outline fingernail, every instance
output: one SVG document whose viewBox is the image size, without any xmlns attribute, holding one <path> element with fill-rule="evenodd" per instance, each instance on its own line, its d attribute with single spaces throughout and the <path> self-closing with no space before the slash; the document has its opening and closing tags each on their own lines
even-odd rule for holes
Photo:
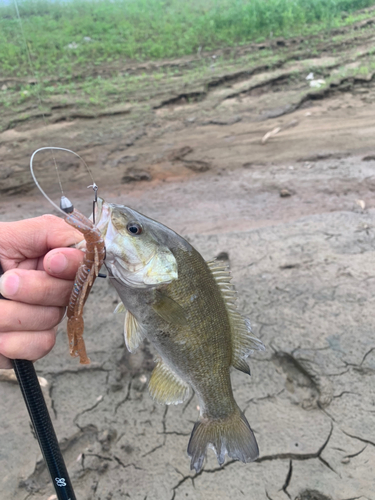
<svg viewBox="0 0 375 500">
<path fill-rule="evenodd" d="M 0 281 L 0 294 L 7 298 L 10 298 L 16 294 L 19 288 L 20 280 L 19 276 L 13 272 L 6 272 L 1 276 Z"/>
<path fill-rule="evenodd" d="M 63 272 L 68 266 L 68 261 L 64 254 L 60 253 L 55 253 L 57 254 L 52 255 L 48 263 L 49 271 L 54 274 L 59 274 Z"/>
</svg>

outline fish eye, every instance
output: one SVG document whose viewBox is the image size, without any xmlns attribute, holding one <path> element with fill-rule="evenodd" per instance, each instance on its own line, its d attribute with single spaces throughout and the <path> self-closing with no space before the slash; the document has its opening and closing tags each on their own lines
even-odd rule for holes
<svg viewBox="0 0 375 500">
<path fill-rule="evenodd" d="M 127 230 L 130 234 L 134 235 L 138 235 L 142 233 L 142 226 L 139 224 L 135 222 L 131 222 L 127 224 Z"/>
</svg>

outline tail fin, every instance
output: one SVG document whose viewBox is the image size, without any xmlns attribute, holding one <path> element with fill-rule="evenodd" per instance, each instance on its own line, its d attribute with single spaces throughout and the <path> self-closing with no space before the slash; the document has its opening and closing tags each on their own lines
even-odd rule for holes
<svg viewBox="0 0 375 500">
<path fill-rule="evenodd" d="M 223 465 L 226 452 L 230 458 L 236 459 L 246 463 L 256 460 L 259 455 L 259 449 L 255 437 L 245 416 L 237 406 L 235 411 L 228 417 L 224 419 L 215 419 L 201 418 L 194 426 L 190 439 L 188 447 L 188 454 L 191 458 L 191 470 L 195 469 L 197 473 L 201 470 L 206 453 L 207 446 L 211 445 L 216 453 L 219 464 Z"/>
</svg>

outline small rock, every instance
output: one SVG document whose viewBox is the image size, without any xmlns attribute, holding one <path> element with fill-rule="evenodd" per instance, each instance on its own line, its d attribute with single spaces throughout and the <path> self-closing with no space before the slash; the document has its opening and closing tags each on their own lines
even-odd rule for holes
<svg viewBox="0 0 375 500">
<path fill-rule="evenodd" d="M 356 204 L 363 210 L 365 209 L 366 205 L 364 200 L 356 200 Z"/>
<path fill-rule="evenodd" d="M 110 386 L 111 391 L 113 392 L 117 392 L 123 389 L 123 384 L 119 383 L 115 383 Z"/>
<path fill-rule="evenodd" d="M 17 383 L 17 379 L 13 369 L 0 369 L 0 381 L 4 381 L 8 382 Z"/>
<path fill-rule="evenodd" d="M 181 161 L 182 159 L 193 151 L 193 148 L 189 146 L 183 146 L 183 147 L 176 149 L 172 150 L 167 156 L 168 161 Z"/>
<path fill-rule="evenodd" d="M 226 119 L 218 119 L 220 118 L 210 120 L 207 122 L 205 122 L 205 124 L 220 125 L 224 126 L 227 125 L 231 125 L 239 122 L 243 119 L 242 118 L 238 116 L 236 116 Z"/>
<path fill-rule="evenodd" d="M 109 451 L 111 444 L 115 438 L 116 438 L 117 434 L 116 430 L 112 429 L 106 429 L 99 435 L 98 440 L 101 443 L 103 452 L 104 451 Z"/>
<path fill-rule="evenodd" d="M 229 259 L 229 254 L 227 252 L 223 251 L 224 252 L 220 252 L 216 257 L 216 259 L 224 261 L 228 261 Z"/>
<path fill-rule="evenodd" d="M 109 465 L 108 462 L 102 462 L 99 466 L 97 470 L 99 474 L 100 474 L 104 473 L 107 469 Z"/>
<path fill-rule="evenodd" d="M 281 127 L 275 127 L 274 129 L 266 133 L 262 138 L 261 143 L 264 144 L 272 137 L 276 135 L 281 131 Z"/>
<path fill-rule="evenodd" d="M 375 160 L 375 156 L 373 153 L 372 155 L 368 155 L 362 158 L 362 161 L 373 161 Z"/>
<path fill-rule="evenodd" d="M 142 392 L 146 389 L 147 385 L 147 378 L 145 375 L 141 375 L 139 378 L 135 378 L 133 379 L 132 388 L 136 391 L 141 393 Z"/>
<path fill-rule="evenodd" d="M 283 125 L 282 129 L 285 130 L 289 128 L 292 128 L 298 125 L 300 120 L 294 119 L 288 122 L 284 125 Z"/>
<path fill-rule="evenodd" d="M 146 171 L 134 171 L 130 170 L 122 177 L 121 182 L 123 183 L 127 183 L 141 181 L 148 181 L 152 180 L 152 177 L 150 173 Z"/>
<path fill-rule="evenodd" d="M 111 165 L 111 166 L 116 167 L 119 165 L 124 164 L 137 162 L 139 158 L 137 155 L 125 155 L 116 160 L 113 161 Z"/>
<path fill-rule="evenodd" d="M 324 79 L 320 79 L 316 80 L 311 80 L 309 84 L 311 88 L 318 88 L 322 87 L 326 83 Z"/>
<path fill-rule="evenodd" d="M 3 84 L 1 88 L 2 91 L 8 90 L 6 89 L 8 88 L 6 84 Z"/>
<path fill-rule="evenodd" d="M 126 453 L 131 454 L 134 450 L 134 448 L 129 444 L 125 444 L 127 445 L 122 445 L 121 448 Z"/>
<path fill-rule="evenodd" d="M 184 160 L 184 165 L 188 168 L 196 172 L 202 173 L 207 171 L 209 170 L 211 165 L 208 162 L 199 160 L 194 160 L 190 161 Z"/>
<path fill-rule="evenodd" d="M 296 500 L 332 500 L 331 497 L 328 497 L 325 495 L 316 490 L 307 490 L 307 489 L 298 494 L 300 495 L 298 495 L 295 499 Z"/>
<path fill-rule="evenodd" d="M 292 194 L 288 189 L 284 188 L 279 191 L 280 197 L 290 197 Z"/>
<path fill-rule="evenodd" d="M 346 464 L 350 463 L 350 458 L 348 457 L 344 457 L 341 461 L 342 464 Z"/>
<path fill-rule="evenodd" d="M 319 154 L 314 154 L 304 157 L 301 158 L 296 161 L 300 162 L 314 162 L 324 160 L 332 157 L 333 155 L 333 153 L 317 153 Z"/>
</svg>

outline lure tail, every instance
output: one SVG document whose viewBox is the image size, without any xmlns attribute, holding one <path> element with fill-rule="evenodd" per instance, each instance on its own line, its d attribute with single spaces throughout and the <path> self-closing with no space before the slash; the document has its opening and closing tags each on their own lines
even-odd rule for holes
<svg viewBox="0 0 375 500">
<path fill-rule="evenodd" d="M 222 465 L 225 460 L 225 454 L 227 453 L 229 457 L 246 463 L 256 460 L 259 455 L 259 449 L 255 437 L 245 416 L 237 406 L 235 410 L 229 417 L 222 419 L 212 419 L 201 417 L 199 421 L 195 423 L 190 439 L 188 447 L 188 454 L 191 458 L 191 470 L 195 469 L 197 473 L 201 470 L 206 453 L 207 448 L 210 444 L 216 453 L 219 464 Z"/>
</svg>

